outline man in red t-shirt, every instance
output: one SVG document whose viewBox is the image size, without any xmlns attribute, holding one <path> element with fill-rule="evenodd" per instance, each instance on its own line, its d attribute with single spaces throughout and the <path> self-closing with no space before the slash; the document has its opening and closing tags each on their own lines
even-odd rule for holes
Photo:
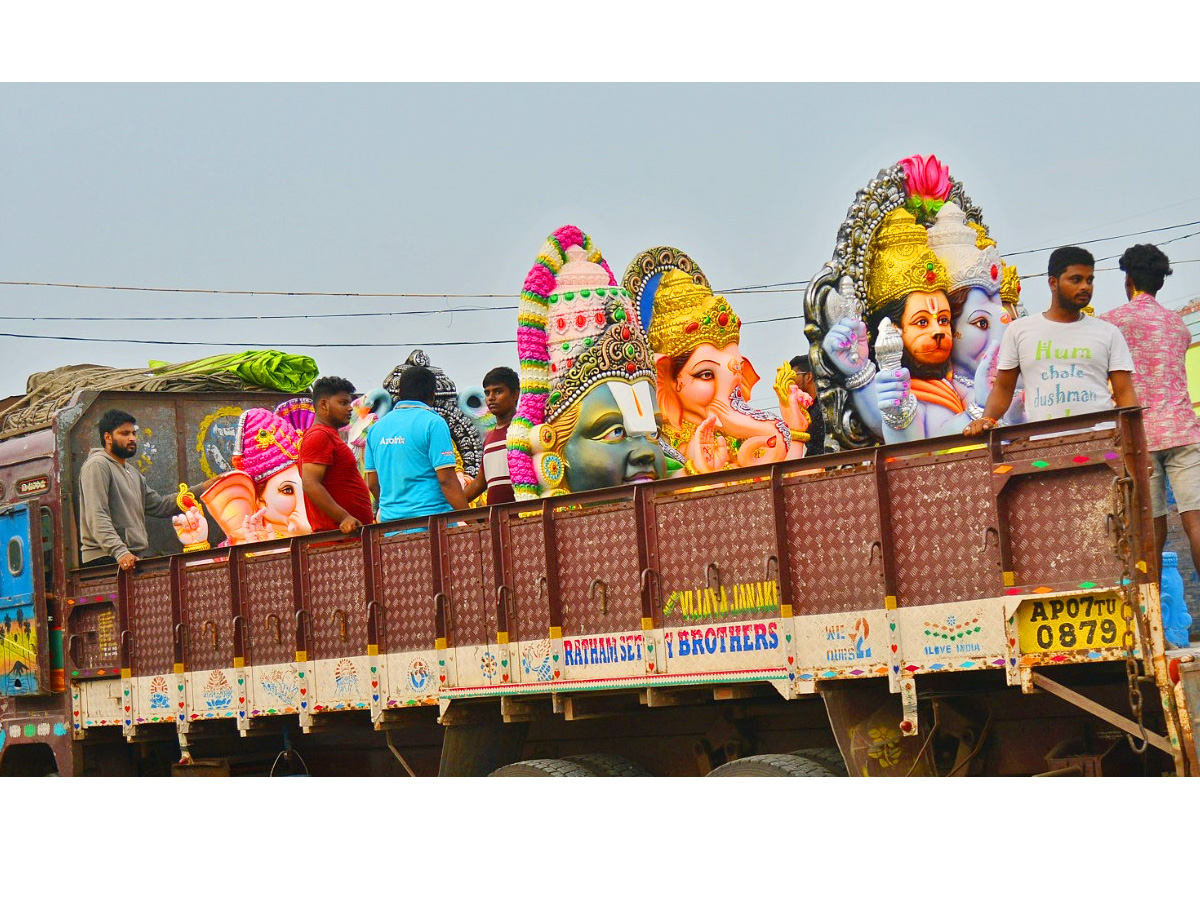
<svg viewBox="0 0 1200 900">
<path fill-rule="evenodd" d="M 515 497 L 510 478 L 507 461 L 507 429 L 515 413 L 519 392 L 519 377 L 510 367 L 498 367 L 489 371 L 482 380 L 487 408 L 496 418 L 496 426 L 484 437 L 483 460 L 478 475 L 465 490 L 467 501 L 472 500 L 487 488 L 486 502 L 488 506 L 513 501 Z"/>
<path fill-rule="evenodd" d="M 355 455 L 337 431 L 350 423 L 351 405 L 355 388 L 346 378 L 327 376 L 319 379 L 312 385 L 312 399 L 317 421 L 302 434 L 299 460 L 308 518 L 314 532 L 338 529 L 347 534 L 373 521 L 371 498 L 366 485 L 359 472 Z"/>
</svg>

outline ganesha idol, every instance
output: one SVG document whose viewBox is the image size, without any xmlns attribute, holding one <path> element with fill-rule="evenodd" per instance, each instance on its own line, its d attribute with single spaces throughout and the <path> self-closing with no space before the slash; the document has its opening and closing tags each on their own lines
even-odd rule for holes
<svg viewBox="0 0 1200 900">
<path fill-rule="evenodd" d="M 807 407 L 813 400 L 799 389 L 791 366 L 782 366 L 774 384 L 782 416 L 750 407 L 750 394 L 759 377 L 740 349 L 740 320 L 725 297 L 714 294 L 703 272 L 688 256 L 674 247 L 656 247 L 639 254 L 629 265 L 622 283 L 637 302 L 655 360 L 657 397 L 663 418 L 663 436 L 670 446 L 684 456 L 687 473 L 701 473 L 801 458 L 805 452 L 810 420 Z"/>
<path fill-rule="evenodd" d="M 301 438 L 289 421 L 266 409 L 254 408 L 244 411 L 239 419 L 232 470 L 219 476 L 199 498 L 228 537 L 222 544 L 233 545 L 309 534 L 312 530 L 307 518 L 301 477 L 297 463 Z M 208 522 L 193 505 L 174 520 L 177 533 L 186 550 L 208 542 Z"/>
<path fill-rule="evenodd" d="M 1016 281 L 1016 271 L 1002 262 L 977 210 L 937 157 L 914 156 L 882 171 L 858 196 L 839 232 L 834 258 L 811 281 L 805 297 L 806 329 L 830 446 L 835 449 L 961 433 L 964 426 L 982 413 L 994 377 L 1000 339 L 1013 315 L 1004 307 L 1005 285 Z M 1009 413 L 1009 421 L 1020 421 L 1022 413 L 1019 399 Z"/>
<path fill-rule="evenodd" d="M 518 347 L 521 363 L 521 391 L 516 412 L 508 431 L 508 462 L 516 500 L 520 500 L 661 479 L 666 475 L 654 395 L 654 373 L 646 340 L 628 293 L 618 286 L 606 262 L 587 235 L 574 226 L 563 226 L 548 237 L 525 281 L 518 314 Z"/>
</svg>

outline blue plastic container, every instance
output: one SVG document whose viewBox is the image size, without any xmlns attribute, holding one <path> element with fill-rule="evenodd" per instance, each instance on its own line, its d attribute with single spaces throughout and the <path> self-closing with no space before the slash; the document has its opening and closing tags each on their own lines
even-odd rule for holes
<svg viewBox="0 0 1200 900">
<path fill-rule="evenodd" d="M 1186 648 L 1189 644 L 1189 631 L 1192 621 L 1185 604 L 1183 581 L 1178 569 L 1178 557 L 1176 552 L 1163 552 L 1162 557 L 1160 589 L 1163 625 L 1165 640 L 1177 646 Z"/>
</svg>

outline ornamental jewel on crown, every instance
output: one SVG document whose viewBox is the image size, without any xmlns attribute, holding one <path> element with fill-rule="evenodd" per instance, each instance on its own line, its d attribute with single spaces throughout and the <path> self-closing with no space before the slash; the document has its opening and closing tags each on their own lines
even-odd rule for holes
<svg viewBox="0 0 1200 900">
<path fill-rule="evenodd" d="M 600 265 L 588 261 L 582 248 L 575 246 L 566 251 L 567 261 L 556 277 L 556 292 L 549 295 L 546 326 L 549 361 L 549 390 L 546 407 L 546 422 L 552 422 L 593 386 L 608 379 L 628 381 L 654 377 L 654 367 L 646 349 L 646 343 L 629 294 L 624 289 L 609 285 L 609 275 Z"/>
<path fill-rule="evenodd" d="M 903 209 L 896 209 L 887 215 L 881 224 L 871 245 L 867 260 L 867 298 L 869 310 L 873 313 L 915 291 L 927 292 L 948 291 L 950 284 L 946 268 L 929 247 L 926 229 L 918 223 L 912 214 Z"/>
<path fill-rule="evenodd" d="M 708 343 L 720 349 L 739 342 L 741 321 L 723 295 L 716 295 L 707 286 L 695 283 L 690 276 L 681 271 L 672 269 L 664 272 L 654 296 L 654 311 L 648 335 L 652 351 L 672 357 L 688 353 L 702 344 Z"/>
<path fill-rule="evenodd" d="M 1015 266 L 1006 262 L 1002 262 L 1001 282 L 999 291 L 1002 301 L 1015 305 L 1019 303 L 1021 288 L 1020 276 Z"/>
</svg>

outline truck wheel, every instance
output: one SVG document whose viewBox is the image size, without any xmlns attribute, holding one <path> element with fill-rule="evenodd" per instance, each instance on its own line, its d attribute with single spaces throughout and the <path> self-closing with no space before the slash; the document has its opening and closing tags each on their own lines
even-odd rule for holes
<svg viewBox="0 0 1200 900">
<path fill-rule="evenodd" d="M 822 764 L 809 759 L 788 754 L 765 754 L 733 760 L 718 767 L 709 772 L 707 776 L 724 777 L 833 777 L 833 773 Z"/>
<path fill-rule="evenodd" d="M 544 759 L 534 759 L 520 762 L 504 766 L 490 773 L 489 777 L 499 776 L 544 777 L 553 777 L 594 776 L 593 772 L 577 763 L 566 760 Z"/>
<path fill-rule="evenodd" d="M 808 759 L 824 766 L 834 775 L 844 777 L 848 776 L 847 768 L 839 750 L 834 747 L 826 747 L 822 748 L 809 748 L 792 751 L 789 755 Z"/>
<path fill-rule="evenodd" d="M 636 763 L 620 755 L 601 753 L 566 756 L 565 761 L 573 762 L 587 769 L 594 775 L 612 777 L 652 777 L 652 773 Z"/>
</svg>

